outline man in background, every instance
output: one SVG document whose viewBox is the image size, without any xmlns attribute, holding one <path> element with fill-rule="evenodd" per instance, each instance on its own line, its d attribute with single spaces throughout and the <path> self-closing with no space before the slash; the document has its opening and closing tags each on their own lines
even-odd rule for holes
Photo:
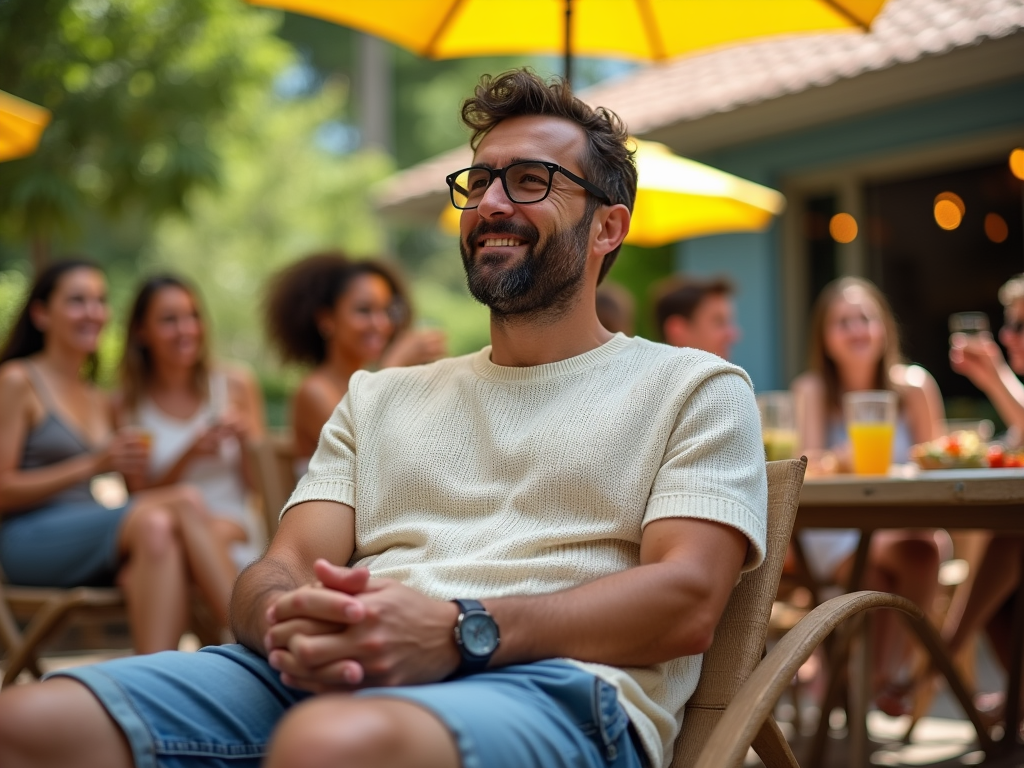
<svg viewBox="0 0 1024 768">
<path fill-rule="evenodd" d="M 628 336 L 634 336 L 635 303 L 632 296 L 626 288 L 621 285 L 607 281 L 597 287 L 596 298 L 597 314 L 602 326 L 612 333 L 622 333 Z"/>
<path fill-rule="evenodd" d="M 729 360 L 732 346 L 740 339 L 740 333 L 735 321 L 735 312 L 732 299 L 734 291 L 732 284 L 725 278 L 719 277 L 706 280 L 687 278 L 673 278 L 660 289 L 655 307 L 655 320 L 663 341 L 669 345 L 703 350 Z"/>
</svg>

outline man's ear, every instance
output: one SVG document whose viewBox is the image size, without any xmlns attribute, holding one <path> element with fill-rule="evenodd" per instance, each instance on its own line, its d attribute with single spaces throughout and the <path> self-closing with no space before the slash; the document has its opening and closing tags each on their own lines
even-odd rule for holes
<svg viewBox="0 0 1024 768">
<path fill-rule="evenodd" d="M 599 207 L 594 221 L 600 225 L 594 243 L 595 251 L 603 256 L 609 253 L 620 245 L 629 231 L 631 213 L 625 205 L 619 204 Z"/>
<path fill-rule="evenodd" d="M 671 315 L 665 320 L 662 330 L 664 339 L 667 344 L 678 347 L 684 347 L 689 346 L 691 341 L 690 334 L 689 321 L 681 315 Z"/>
</svg>

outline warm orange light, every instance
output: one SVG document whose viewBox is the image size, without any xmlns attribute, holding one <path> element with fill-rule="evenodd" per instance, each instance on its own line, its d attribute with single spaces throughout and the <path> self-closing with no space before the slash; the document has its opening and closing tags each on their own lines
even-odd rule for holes
<svg viewBox="0 0 1024 768">
<path fill-rule="evenodd" d="M 847 213 L 837 213 L 831 219 L 829 223 L 829 232 L 833 239 L 840 243 L 850 243 L 857 237 L 858 231 L 858 226 L 856 221 L 853 216 Z"/>
<path fill-rule="evenodd" d="M 957 194 L 946 191 L 936 196 L 934 203 L 933 214 L 937 224 L 944 230 L 952 230 L 957 228 L 961 223 L 966 211 L 963 201 Z"/>
<path fill-rule="evenodd" d="M 984 231 L 989 240 L 995 243 L 1003 243 L 1007 238 L 1009 233 L 1007 223 L 1003 217 L 995 213 L 989 213 L 985 215 L 984 226 Z"/>
<path fill-rule="evenodd" d="M 965 215 L 966 211 L 965 205 L 961 197 L 955 193 L 949 191 L 945 191 L 936 196 L 935 203 L 942 201 L 948 201 L 954 204 L 958 210 L 961 218 Z"/>
<path fill-rule="evenodd" d="M 1009 165 L 1012 173 L 1019 179 L 1024 180 L 1024 149 L 1021 148 L 1017 148 L 1011 151 L 1009 159 Z"/>
</svg>

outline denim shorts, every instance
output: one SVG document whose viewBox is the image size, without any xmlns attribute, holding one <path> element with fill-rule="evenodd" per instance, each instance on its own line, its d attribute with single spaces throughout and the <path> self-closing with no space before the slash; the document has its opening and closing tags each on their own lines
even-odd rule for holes
<svg viewBox="0 0 1024 768">
<path fill-rule="evenodd" d="M 50 676 L 71 677 L 88 687 L 127 736 L 137 768 L 257 768 L 274 728 L 287 709 L 311 695 L 283 685 L 266 660 L 240 645 L 207 647 L 195 654 L 170 652 L 120 659 L 93 666 L 62 670 Z M 644 768 L 648 763 L 612 685 L 564 661 L 546 661 L 506 667 L 428 685 L 364 689 L 356 697 L 394 697 L 413 702 L 432 712 L 452 732 L 461 755 L 461 768 Z"/>
<path fill-rule="evenodd" d="M 129 505 L 111 509 L 92 501 L 56 503 L 55 504 L 4 519 L 0 529 L 0 562 L 8 580 L 16 585 L 46 587 L 109 586 L 113 584 L 120 565 L 120 557 L 118 549 L 120 531 Z"/>
</svg>

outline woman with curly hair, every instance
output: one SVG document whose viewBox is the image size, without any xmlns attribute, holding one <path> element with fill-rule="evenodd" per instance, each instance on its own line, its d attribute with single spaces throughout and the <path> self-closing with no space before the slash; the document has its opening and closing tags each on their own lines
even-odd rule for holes
<svg viewBox="0 0 1024 768">
<path fill-rule="evenodd" d="M 347 391 L 350 375 L 363 368 L 413 365 L 431 362 L 445 355 L 445 338 L 439 330 L 410 330 L 411 313 L 407 293 L 395 271 L 376 260 L 350 260 L 341 252 L 326 252 L 303 258 L 280 271 L 269 283 L 266 306 L 268 332 L 284 360 L 315 366 L 302 382 L 293 400 L 292 415 L 296 454 L 302 467 L 315 450 L 322 427 Z"/>
</svg>

